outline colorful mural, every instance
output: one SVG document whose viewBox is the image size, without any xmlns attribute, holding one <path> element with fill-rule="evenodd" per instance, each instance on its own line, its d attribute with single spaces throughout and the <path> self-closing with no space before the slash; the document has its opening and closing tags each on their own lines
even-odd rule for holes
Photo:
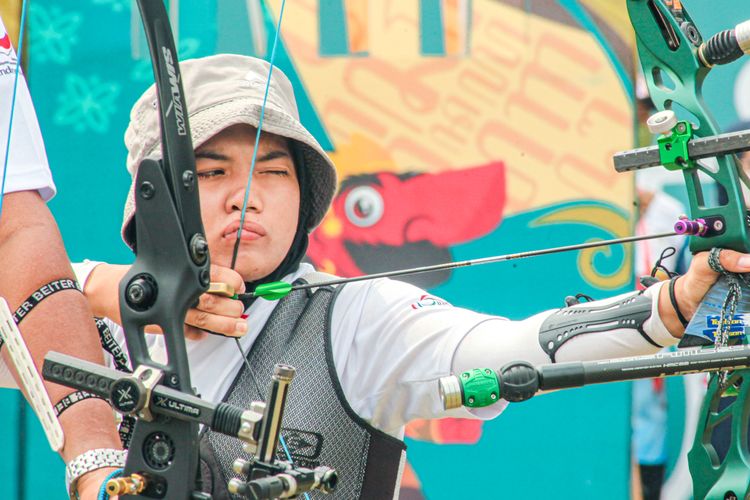
<svg viewBox="0 0 750 500">
<path fill-rule="evenodd" d="M 452 260 L 450 246 L 479 239 L 497 228 L 501 218 L 536 207 L 579 199 L 606 199 L 625 207 L 630 198 L 630 179 L 614 175 L 608 160 L 613 151 L 631 146 L 632 108 L 606 54 L 563 8 L 539 6 L 533 13 L 502 2 L 385 2 L 365 10 L 366 1 L 338 3 L 343 16 L 321 11 L 316 16 L 317 2 L 303 0 L 287 11 L 286 25 L 298 28 L 284 37 L 286 47 L 332 143 L 332 156 L 344 181 L 332 211 L 311 240 L 310 259 L 327 272 L 351 275 Z M 415 422 L 407 430 L 407 437 L 439 443 L 472 444 L 480 437 L 478 424 L 449 421 L 442 424 Z M 617 236 L 629 235 L 628 218 L 603 205 L 599 210 L 567 208 L 568 217 L 553 210 L 536 223 L 581 223 L 602 225 L 615 215 Z M 594 254 L 582 252 L 578 262 L 584 280 L 601 289 L 618 289 L 629 285 L 632 273 L 627 255 L 618 270 L 606 276 L 593 271 Z M 402 493 L 409 498 L 420 496 L 418 476 L 409 468 Z M 411 281 L 426 288 L 449 282 L 451 277 L 423 275 Z M 485 179 L 493 165 L 503 174 L 502 184 Z M 465 441 L 448 432 L 464 426 Z M 487 163 L 483 170 L 466 166 Z M 337 45 L 331 38 L 341 33 Z"/>
</svg>

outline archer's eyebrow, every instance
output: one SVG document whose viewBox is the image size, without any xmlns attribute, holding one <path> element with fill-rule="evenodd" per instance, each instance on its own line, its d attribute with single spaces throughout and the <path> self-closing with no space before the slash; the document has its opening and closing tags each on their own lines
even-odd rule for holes
<svg viewBox="0 0 750 500">
<path fill-rule="evenodd" d="M 274 150 L 259 156 L 256 160 L 256 162 L 262 162 L 271 161 L 280 158 L 287 158 L 291 159 L 290 155 L 287 151 L 281 150 Z"/>
<path fill-rule="evenodd" d="M 229 161 L 229 157 L 225 155 L 209 150 L 203 151 L 195 151 L 195 158 L 197 159 L 201 158 L 219 161 Z"/>
<path fill-rule="evenodd" d="M 208 159 L 218 161 L 230 161 L 229 157 L 223 154 L 210 150 L 205 150 L 201 151 L 195 151 L 195 159 Z M 274 150 L 259 156 L 256 160 L 257 163 L 271 161 L 280 158 L 291 158 L 288 152 L 281 150 Z"/>
</svg>

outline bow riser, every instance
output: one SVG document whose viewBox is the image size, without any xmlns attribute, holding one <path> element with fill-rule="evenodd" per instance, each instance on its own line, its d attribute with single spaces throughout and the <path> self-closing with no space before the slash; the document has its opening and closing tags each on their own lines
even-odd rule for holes
<svg viewBox="0 0 750 500">
<path fill-rule="evenodd" d="M 162 160 L 146 159 L 140 164 L 135 183 L 137 252 L 136 260 L 120 285 L 120 305 L 122 321 L 132 366 L 164 371 L 161 379 L 152 381 L 193 396 L 183 330 L 186 312 L 207 288 L 209 280 L 209 256 L 203 232 L 195 171 L 195 160 L 178 62 L 169 20 L 162 0 L 138 0 L 152 60 L 160 113 L 162 148 Z M 137 419 L 124 472 L 125 476 L 137 473 L 149 478 L 146 492 L 134 498 L 198 498 L 197 484 L 199 440 L 197 423 L 163 416 Z M 144 328 L 151 324 L 159 325 L 164 333 L 168 359 L 161 364 L 151 358 L 145 341 Z"/>
<path fill-rule="evenodd" d="M 649 0 L 627 0 L 629 14 L 635 31 L 640 60 L 651 98 L 658 110 L 673 109 L 680 114 L 680 107 L 692 114 L 689 121 L 697 121 L 694 136 L 701 137 L 719 134 L 718 127 L 703 101 L 702 92 L 703 83 L 710 70 L 701 63 L 696 53 L 701 42 L 700 34 L 685 9 L 680 11 L 681 21 L 676 20 L 671 11 L 659 1 Z M 707 164 L 684 168 L 683 173 L 687 188 L 691 217 L 709 220 L 720 220 L 723 224 L 722 230 L 701 238 L 691 238 L 690 247 L 692 252 L 706 251 L 714 247 L 729 248 L 743 252 L 750 252 L 750 240 L 748 233 L 747 211 L 737 170 L 737 164 L 734 156 L 723 155 L 716 158 L 718 169 L 712 168 Z M 698 174 L 699 170 L 715 181 L 726 191 L 728 202 L 727 206 L 715 206 L 704 192 Z M 692 35 L 689 39 L 684 30 Z"/>
<path fill-rule="evenodd" d="M 702 405 L 693 447 L 688 454 L 688 461 L 693 481 L 694 498 L 709 499 L 729 499 L 746 498 L 750 484 L 750 456 L 747 442 L 748 422 L 750 422 L 750 404 L 748 404 L 750 392 L 750 370 L 733 371 L 727 378 L 727 382 L 731 387 L 741 382 L 735 398 L 730 399 L 725 397 L 725 391 L 720 386 L 721 377 L 715 375 L 710 378 L 706 396 Z M 728 443 L 722 443 L 726 450 L 726 455 L 720 458 L 711 439 L 717 427 L 723 424 L 732 426 Z"/>
<path fill-rule="evenodd" d="M 703 137 L 719 134 L 719 130 L 702 98 L 702 85 L 711 68 L 701 63 L 697 53 L 702 39 L 689 14 L 676 2 L 665 5 L 659 0 L 627 0 L 628 11 L 635 31 L 640 60 L 651 98 L 656 108 L 660 110 L 672 109 L 679 114 L 680 107 L 693 115 L 686 118 L 697 125 L 693 135 Z M 715 374 L 710 379 L 708 390 L 702 406 L 693 446 L 689 454 L 689 466 L 692 478 L 695 498 L 744 498 L 750 489 L 750 465 L 747 438 L 750 409 L 748 394 L 750 379 L 738 387 L 735 400 L 726 399 L 722 376 Z M 690 206 L 690 214 L 693 219 L 718 220 L 723 223 L 722 230 L 713 232 L 705 237 L 691 237 L 690 248 L 692 252 L 706 251 L 714 247 L 728 248 L 746 253 L 750 252 L 747 211 L 738 174 L 737 162 L 733 155 L 716 156 L 716 169 L 709 164 L 689 163 L 682 167 Z M 724 206 L 715 206 L 704 194 L 698 174 L 699 170 L 710 177 L 726 192 L 728 203 Z M 731 436 L 726 455 L 720 458 L 712 443 L 714 432 L 721 423 L 731 426 Z M 750 377 L 750 370 L 738 370 L 728 374 L 728 384 Z"/>
</svg>

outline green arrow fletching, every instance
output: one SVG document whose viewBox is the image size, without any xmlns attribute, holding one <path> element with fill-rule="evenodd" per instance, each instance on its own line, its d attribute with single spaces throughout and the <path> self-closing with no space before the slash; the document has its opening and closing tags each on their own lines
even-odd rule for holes
<svg viewBox="0 0 750 500">
<path fill-rule="evenodd" d="M 268 300 L 278 300 L 289 294 L 292 290 L 292 285 L 289 283 L 278 281 L 280 282 L 274 282 L 263 284 L 258 286 L 253 293 L 254 297 L 259 297 Z"/>
</svg>

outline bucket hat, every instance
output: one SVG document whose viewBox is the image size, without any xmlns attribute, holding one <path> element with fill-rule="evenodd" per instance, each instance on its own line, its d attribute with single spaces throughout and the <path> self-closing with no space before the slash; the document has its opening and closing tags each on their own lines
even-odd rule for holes
<svg viewBox="0 0 750 500">
<path fill-rule="evenodd" d="M 222 54 L 207 57 L 187 60 L 180 63 L 183 87 L 186 99 L 193 147 L 197 148 L 223 130 L 233 125 L 246 124 L 258 128 L 270 63 L 260 59 L 242 55 Z M 296 167 L 306 169 L 309 199 L 301 200 L 306 206 L 305 229 L 309 232 L 321 222 L 331 203 L 337 186 L 335 167 L 316 139 L 301 124 L 291 82 L 278 68 L 274 66 L 261 130 L 289 139 L 295 158 L 303 164 Z M 156 90 L 153 84 L 136 102 L 131 111 L 130 122 L 125 134 L 125 144 L 128 150 L 127 167 L 132 179 L 124 210 L 122 229 L 123 240 L 133 249 L 135 242 L 134 213 L 135 209 L 134 189 L 137 170 L 143 158 L 161 158 L 161 140 Z"/>
</svg>

